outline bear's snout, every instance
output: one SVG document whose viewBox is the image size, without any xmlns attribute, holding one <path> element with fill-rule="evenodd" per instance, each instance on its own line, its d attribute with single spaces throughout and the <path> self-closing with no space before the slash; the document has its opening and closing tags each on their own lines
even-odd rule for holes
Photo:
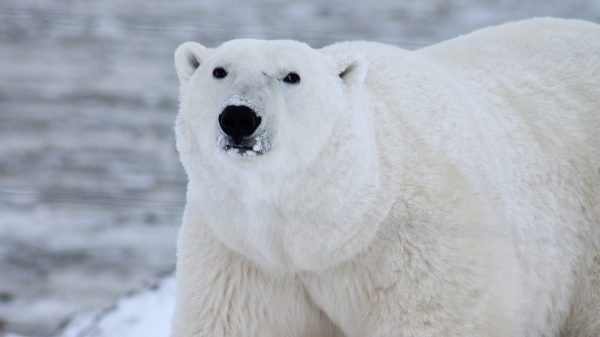
<svg viewBox="0 0 600 337">
<path fill-rule="evenodd" d="M 242 105 L 228 105 L 219 116 L 219 124 L 224 133 L 232 138 L 237 144 L 245 137 L 247 137 L 253 134 L 261 123 L 261 119 L 252 108 Z"/>
</svg>

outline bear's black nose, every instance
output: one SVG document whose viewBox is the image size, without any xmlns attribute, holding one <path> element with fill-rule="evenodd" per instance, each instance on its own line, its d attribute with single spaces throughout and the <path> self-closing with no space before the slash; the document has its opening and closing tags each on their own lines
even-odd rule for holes
<svg viewBox="0 0 600 337">
<path fill-rule="evenodd" d="M 235 142 L 239 143 L 243 137 L 249 136 L 259 127 L 262 118 L 256 114 L 254 110 L 246 106 L 228 105 L 222 112 L 219 117 L 219 124 L 224 133 L 232 137 Z"/>
</svg>

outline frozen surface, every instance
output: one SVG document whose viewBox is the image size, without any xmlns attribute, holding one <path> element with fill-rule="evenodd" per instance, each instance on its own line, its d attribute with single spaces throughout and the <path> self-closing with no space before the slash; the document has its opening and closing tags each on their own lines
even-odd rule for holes
<svg viewBox="0 0 600 337">
<path fill-rule="evenodd" d="M 106 309 L 81 315 L 72 321 L 57 337 L 150 337 L 155 336 L 168 337 L 170 330 L 170 319 L 174 306 L 175 280 L 173 276 L 169 276 L 157 283 L 143 287 L 138 291 L 123 297 L 114 304 Z"/>
<path fill-rule="evenodd" d="M 174 149 L 172 125 L 177 108 L 177 81 L 172 64 L 173 51 L 182 41 L 193 40 L 212 46 L 229 39 L 242 37 L 299 39 L 317 47 L 340 40 L 363 39 L 392 43 L 414 49 L 481 27 L 510 20 L 539 16 L 577 17 L 598 22 L 600 18 L 600 0 L 551 1 L 493 0 L 367 1 L 289 1 L 269 0 L 247 1 L 176 1 L 108 0 L 82 1 L 2 0 L 0 7 L 0 331 L 31 336 L 48 336 L 74 316 L 108 306 L 120 295 L 137 288 L 156 275 L 173 268 L 175 239 L 184 201 L 185 179 Z M 144 337 L 164 336 L 158 329 Z M 133 336 L 114 332 L 113 337 Z"/>
</svg>

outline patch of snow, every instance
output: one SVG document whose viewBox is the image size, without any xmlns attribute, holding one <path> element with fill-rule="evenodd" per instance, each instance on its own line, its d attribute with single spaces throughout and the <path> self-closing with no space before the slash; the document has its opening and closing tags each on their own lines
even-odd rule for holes
<svg viewBox="0 0 600 337">
<path fill-rule="evenodd" d="M 234 95 L 226 101 L 225 106 L 246 106 L 250 108 L 255 111 L 259 111 L 259 110 L 256 104 L 253 100 L 246 96 L 236 95 Z"/>
<path fill-rule="evenodd" d="M 270 140 L 266 132 L 264 132 L 259 135 L 255 137 L 255 143 L 253 146 L 252 150 L 258 153 L 265 153 L 270 150 L 271 146 Z"/>
<path fill-rule="evenodd" d="M 167 337 L 170 332 L 170 321 L 175 301 L 175 277 L 170 275 L 153 285 L 148 286 L 137 292 L 124 297 L 119 300 L 112 306 L 105 310 L 76 317 L 57 337 Z"/>
</svg>

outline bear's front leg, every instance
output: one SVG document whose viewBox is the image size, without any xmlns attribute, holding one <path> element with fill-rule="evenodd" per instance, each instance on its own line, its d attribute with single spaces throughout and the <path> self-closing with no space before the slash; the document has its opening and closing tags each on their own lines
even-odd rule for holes
<svg viewBox="0 0 600 337">
<path fill-rule="evenodd" d="M 178 247 L 176 308 L 172 323 L 172 337 L 332 337 L 339 336 L 334 327 L 322 312 L 315 307 L 309 300 L 305 290 L 294 276 L 272 276 L 258 269 L 241 255 L 231 251 L 213 237 L 209 229 L 199 223 L 192 221 L 188 218 L 184 220 L 179 238 Z"/>
</svg>

